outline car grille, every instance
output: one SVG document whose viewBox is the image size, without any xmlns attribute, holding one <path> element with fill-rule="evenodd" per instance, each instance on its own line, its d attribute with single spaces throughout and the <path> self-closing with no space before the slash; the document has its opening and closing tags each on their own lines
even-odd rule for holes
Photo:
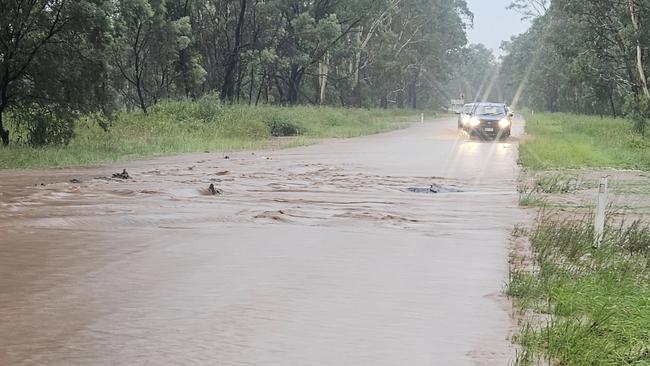
<svg viewBox="0 0 650 366">
<path fill-rule="evenodd" d="M 484 127 L 498 127 L 498 121 L 490 120 L 481 120 L 481 126 Z"/>
</svg>

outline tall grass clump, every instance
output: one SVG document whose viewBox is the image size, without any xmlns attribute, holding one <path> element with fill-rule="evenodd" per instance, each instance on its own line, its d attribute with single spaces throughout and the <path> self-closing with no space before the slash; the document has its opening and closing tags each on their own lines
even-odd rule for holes
<svg viewBox="0 0 650 366">
<path fill-rule="evenodd" d="M 526 131 L 532 137 L 522 142 L 520 149 L 520 161 L 523 166 L 538 170 L 546 169 L 595 167 L 624 168 L 650 170 L 650 138 L 641 136 L 635 133 L 631 124 L 624 119 L 605 118 L 558 113 L 552 114 L 537 114 L 528 118 L 526 122 Z"/>
<path fill-rule="evenodd" d="M 641 221 L 608 226 L 602 246 L 596 250 L 593 246 L 594 234 L 591 215 L 568 218 L 542 212 L 538 227 L 533 231 L 530 238 L 533 251 L 534 267 L 514 269 L 506 293 L 516 299 L 522 311 L 538 313 L 537 320 L 525 324 L 517 339 L 524 349 L 523 356 L 518 361 L 520 365 L 536 364 L 540 360 L 559 365 L 650 365 L 650 227 Z"/>
<path fill-rule="evenodd" d="M 111 124 L 99 123 L 97 118 L 85 117 L 77 121 L 74 130 L 74 136 L 67 144 L 53 145 L 37 148 L 24 144 L 16 143 L 7 148 L 0 148 L 0 168 L 52 167 L 103 163 L 149 156 L 194 152 L 265 148 L 279 145 L 272 138 L 279 137 L 294 137 L 289 141 L 283 140 L 282 146 L 293 146 L 308 143 L 310 139 L 327 138 L 345 138 L 383 132 L 402 127 L 415 120 L 416 111 L 398 110 L 376 110 L 302 106 L 289 107 L 269 106 L 223 105 L 215 96 L 209 96 L 196 101 L 170 101 L 160 103 L 150 108 L 147 114 L 136 112 L 121 112 Z"/>
</svg>

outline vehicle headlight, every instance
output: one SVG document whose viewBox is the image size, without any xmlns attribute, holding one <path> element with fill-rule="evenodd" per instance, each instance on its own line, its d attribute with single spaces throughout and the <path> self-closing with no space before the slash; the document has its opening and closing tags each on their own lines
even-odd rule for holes
<svg viewBox="0 0 650 366">
<path fill-rule="evenodd" d="M 469 122 L 470 126 L 475 127 L 479 125 L 480 124 L 480 120 L 478 118 L 474 117 L 469 120 Z"/>
<path fill-rule="evenodd" d="M 503 119 L 498 122 L 500 128 L 506 128 L 510 126 L 511 124 L 510 120 L 506 118 Z"/>
</svg>

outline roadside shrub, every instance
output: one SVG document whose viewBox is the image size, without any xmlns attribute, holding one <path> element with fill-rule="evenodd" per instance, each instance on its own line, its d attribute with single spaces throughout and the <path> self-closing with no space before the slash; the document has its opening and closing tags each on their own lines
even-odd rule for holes
<svg viewBox="0 0 650 366">
<path fill-rule="evenodd" d="M 72 111 L 65 108 L 60 108 L 56 106 L 45 106 L 34 103 L 12 110 L 11 116 L 18 141 L 34 147 L 40 147 L 48 145 L 67 145 L 75 135 L 74 130 L 77 114 Z"/>
<path fill-rule="evenodd" d="M 270 129 L 271 135 L 276 137 L 289 136 L 295 136 L 301 134 L 300 127 L 293 123 L 287 120 L 280 116 L 276 116 L 274 115 L 266 122 Z"/>
</svg>

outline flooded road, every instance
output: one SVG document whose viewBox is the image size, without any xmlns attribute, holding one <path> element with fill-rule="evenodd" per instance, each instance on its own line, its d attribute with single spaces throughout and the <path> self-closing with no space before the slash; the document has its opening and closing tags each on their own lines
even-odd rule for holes
<svg viewBox="0 0 650 366">
<path fill-rule="evenodd" d="M 196 154 L 125 163 L 107 167 L 21 172 L 0 172 L 0 365 L 394 365 L 507 365 L 514 355 L 508 339 L 512 326 L 506 301 L 500 294 L 507 277 L 508 236 L 518 217 L 516 189 L 517 142 L 492 143 L 469 141 L 456 133 L 456 121 L 446 118 L 396 132 L 281 151 L 222 154 Z M 450 188 L 449 193 L 415 193 L 431 185 Z M 132 179 L 110 178 L 125 167 Z M 206 191 L 210 183 L 224 192 L 215 196 Z"/>
</svg>

